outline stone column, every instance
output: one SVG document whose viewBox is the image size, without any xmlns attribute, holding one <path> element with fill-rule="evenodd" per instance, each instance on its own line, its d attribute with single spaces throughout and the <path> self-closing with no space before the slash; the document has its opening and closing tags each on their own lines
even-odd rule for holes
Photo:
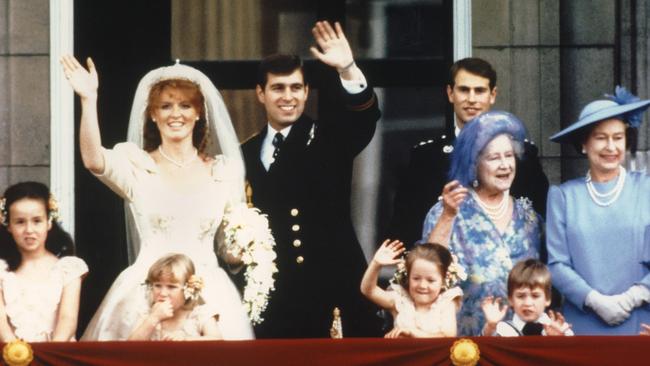
<svg viewBox="0 0 650 366">
<path fill-rule="evenodd" d="M 538 145 L 542 163 L 551 182 L 558 183 L 560 179 L 560 146 L 548 141 L 548 137 L 560 128 L 560 29 L 558 21 L 560 0 L 474 0 L 472 9 L 473 55 L 485 59 L 495 67 L 498 75 L 497 88 L 498 92 L 496 104 L 493 108 L 509 111 L 518 116 L 526 125 L 530 139 Z"/>
<path fill-rule="evenodd" d="M 560 74 L 561 106 L 561 126 L 565 127 L 577 120 L 581 109 L 589 102 L 600 97 L 605 93 L 612 93 L 620 77 L 619 67 L 620 63 L 616 42 L 617 32 L 617 2 L 609 0 L 574 0 L 560 2 L 560 16 L 561 70 Z M 587 169 L 586 159 L 571 146 L 562 145 L 562 181 L 584 175 Z"/>
<path fill-rule="evenodd" d="M 34 180 L 49 184 L 49 144 L 50 137 L 49 120 L 50 116 L 49 95 L 49 11 L 48 0 L 0 0 L 0 189 L 4 190 L 8 185 L 25 180 Z"/>
</svg>

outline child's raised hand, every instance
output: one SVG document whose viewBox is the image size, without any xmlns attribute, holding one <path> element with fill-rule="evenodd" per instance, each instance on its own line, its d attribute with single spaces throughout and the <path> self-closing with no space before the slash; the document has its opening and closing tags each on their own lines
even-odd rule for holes
<svg viewBox="0 0 650 366">
<path fill-rule="evenodd" d="M 402 329 L 400 328 L 396 327 L 384 335 L 385 338 L 411 338 L 414 336 L 411 331 L 410 331 L 406 329 Z"/>
<path fill-rule="evenodd" d="M 399 257 L 405 250 L 404 246 L 402 242 L 398 240 L 391 241 L 387 238 L 382 244 L 373 257 L 373 261 L 382 266 L 394 265 L 399 263 L 402 260 Z"/>
<path fill-rule="evenodd" d="M 488 296 L 482 300 L 481 304 L 481 308 L 484 314 L 485 319 L 486 323 L 492 325 L 496 326 L 506 315 L 508 308 L 507 304 L 502 304 L 502 298 L 496 298 L 493 296 Z"/>
<path fill-rule="evenodd" d="M 552 322 L 544 325 L 544 330 L 548 336 L 562 336 L 571 328 L 571 324 L 565 321 L 565 319 L 560 312 L 555 312 L 549 309 L 548 315 Z"/>
<path fill-rule="evenodd" d="M 643 323 L 641 323 L 641 330 L 639 333 L 639 335 L 643 335 L 650 336 L 650 325 Z"/>
<path fill-rule="evenodd" d="M 173 308 L 170 300 L 166 299 L 166 300 L 156 302 L 152 305 L 151 312 L 150 311 L 151 316 L 158 320 L 159 322 L 169 318 L 173 317 Z"/>
</svg>

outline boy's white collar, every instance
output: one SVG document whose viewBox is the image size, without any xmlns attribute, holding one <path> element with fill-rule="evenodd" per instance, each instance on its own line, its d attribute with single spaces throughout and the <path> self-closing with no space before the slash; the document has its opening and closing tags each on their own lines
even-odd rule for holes
<svg viewBox="0 0 650 366">
<path fill-rule="evenodd" d="M 521 332 L 526 323 L 516 314 L 513 315 L 512 323 L 516 328 L 517 330 Z M 543 312 L 535 321 L 536 322 L 541 324 L 544 325 L 550 324 L 552 322 L 550 318 L 547 314 Z M 545 334 L 545 332 L 542 333 Z"/>
<path fill-rule="evenodd" d="M 494 334 L 501 336 L 506 337 L 514 337 L 522 335 L 522 331 L 526 323 L 516 314 L 514 314 L 512 320 L 509 322 L 502 321 L 498 323 Z M 536 321 L 537 322 L 543 325 L 551 323 L 551 319 L 546 313 L 542 313 Z M 546 333 L 543 329 L 542 335 L 546 335 Z"/>
</svg>

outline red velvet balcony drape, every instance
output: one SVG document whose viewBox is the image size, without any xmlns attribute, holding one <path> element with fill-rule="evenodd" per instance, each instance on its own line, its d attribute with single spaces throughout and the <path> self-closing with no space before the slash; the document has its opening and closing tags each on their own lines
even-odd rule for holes
<svg viewBox="0 0 650 366">
<path fill-rule="evenodd" d="M 322 365 L 405 365 L 411 366 L 452 365 L 449 356 L 450 348 L 456 339 L 392 339 L 332 339 L 188 342 L 88 342 L 66 343 L 33 343 L 34 357 L 33 365 L 98 365 L 148 366 L 171 365 L 299 365 L 315 366 Z M 502 338 L 491 337 L 471 338 L 480 348 L 480 365 L 569 365 L 573 366 L 588 365 L 650 365 L 650 337 L 536 337 Z"/>
</svg>

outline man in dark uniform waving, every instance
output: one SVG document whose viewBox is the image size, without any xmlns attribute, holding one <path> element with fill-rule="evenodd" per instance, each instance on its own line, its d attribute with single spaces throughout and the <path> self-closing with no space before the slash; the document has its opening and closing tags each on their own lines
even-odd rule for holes
<svg viewBox="0 0 650 366">
<path fill-rule="evenodd" d="M 427 212 L 436 202 L 448 180 L 449 161 L 455 139 L 463 126 L 473 118 L 489 110 L 496 101 L 497 91 L 496 81 L 497 77 L 496 72 L 488 62 L 479 58 L 465 58 L 454 63 L 451 68 L 447 88 L 447 96 L 454 109 L 454 120 L 448 132 L 436 138 L 422 142 L 414 147 L 411 154 L 411 160 L 404 175 L 400 180 L 394 203 L 394 212 L 389 231 L 389 237 L 399 239 L 409 246 L 422 237 L 422 224 Z M 517 173 L 510 192 L 515 198 L 524 197 L 528 198 L 537 212 L 544 215 L 546 206 L 546 197 L 549 186 L 548 180 L 542 169 L 538 156 L 538 148 L 530 141 L 526 141 L 524 154 L 521 160 L 517 162 Z"/>
<path fill-rule="evenodd" d="M 376 97 L 361 71 L 355 64 L 351 49 L 339 24 L 332 28 L 328 22 L 318 22 L 312 31 L 320 50 L 310 48 L 314 56 L 337 71 L 341 88 L 341 102 L 332 119 L 316 121 L 302 114 L 310 87 L 305 84 L 301 60 L 297 56 L 277 55 L 267 57 L 260 64 L 256 91 L 258 99 L 265 107 L 268 125 L 256 135 L 242 145 L 253 204 L 267 214 L 276 243 L 278 272 L 267 310 L 262 314 L 264 321 L 255 328 L 257 338 L 329 337 L 334 307 L 339 307 L 344 336 L 377 336 L 380 321 L 373 307 L 361 294 L 359 288 L 366 262 L 353 228 L 350 213 L 350 197 L 353 160 L 372 139 L 380 114 Z"/>
</svg>

